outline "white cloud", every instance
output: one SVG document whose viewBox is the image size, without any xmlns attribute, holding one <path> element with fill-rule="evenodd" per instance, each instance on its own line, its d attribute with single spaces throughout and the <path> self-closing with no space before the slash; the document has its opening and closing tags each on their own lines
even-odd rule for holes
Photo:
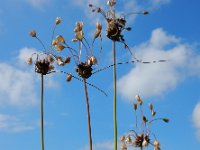
<svg viewBox="0 0 200 150">
<path fill-rule="evenodd" d="M 1 97 L 0 101 L 0 105 L 9 104 L 7 105 L 24 106 L 34 105 L 37 103 L 36 98 L 35 88 L 34 83 L 35 83 L 34 76 L 29 72 L 22 70 L 19 69 L 15 67 L 5 63 L 0 63 L 0 93 Z"/>
<path fill-rule="evenodd" d="M 27 3 L 36 8 L 42 8 L 42 7 L 47 5 L 53 0 L 25 0 Z"/>
<path fill-rule="evenodd" d="M 155 96 L 159 96 L 171 89 L 175 88 L 183 79 L 189 76 L 194 75 L 200 76 L 200 55 L 194 52 L 196 46 L 185 43 L 182 43 L 180 39 L 172 35 L 167 34 L 163 29 L 159 28 L 153 31 L 150 39 L 146 42 L 145 42 L 134 48 L 136 57 L 140 58 L 144 61 L 149 61 L 163 59 L 170 60 L 164 63 L 142 64 L 138 63 L 125 75 L 118 81 L 118 85 L 119 93 L 123 96 L 129 100 L 133 99 L 136 94 L 140 94 L 144 98 Z"/>
<path fill-rule="evenodd" d="M 20 132 L 24 131 L 33 130 L 35 128 L 34 125 L 29 124 L 22 121 L 18 118 L 14 116 L 2 114 L 0 114 L 0 131 L 9 132 Z"/>
<path fill-rule="evenodd" d="M 196 129 L 197 129 L 196 134 L 198 139 L 200 140 L 200 102 L 198 102 L 193 111 L 192 120 L 193 118 L 193 123 Z"/>
</svg>

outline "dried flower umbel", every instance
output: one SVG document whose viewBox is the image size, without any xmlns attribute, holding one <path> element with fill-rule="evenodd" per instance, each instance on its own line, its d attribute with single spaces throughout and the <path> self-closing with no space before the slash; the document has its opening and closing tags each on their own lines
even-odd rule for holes
<svg viewBox="0 0 200 150">
<path fill-rule="evenodd" d="M 125 41 L 124 37 L 122 33 L 125 30 L 130 31 L 131 29 L 131 28 L 126 26 L 126 16 L 117 17 L 115 11 L 114 7 L 116 4 L 116 0 L 108 0 L 107 3 L 110 9 L 106 12 L 102 9 L 99 7 L 94 6 L 93 4 L 89 4 L 89 6 L 92 10 L 92 12 L 96 12 L 102 14 L 103 16 L 106 20 L 107 27 L 106 28 L 106 35 L 111 41 L 112 39 L 113 58 L 113 81 L 114 79 L 113 89 L 114 93 L 113 98 L 113 111 L 114 129 L 114 150 L 117 150 L 117 110 L 117 91 L 116 80 L 117 76 L 116 71 L 116 42 L 119 42 L 124 44 L 124 48 L 127 48 L 131 54 L 132 56 L 132 53 Z M 146 11 L 142 13 L 131 13 L 134 14 L 143 14 L 145 15 L 149 13 Z M 137 60 L 136 57 L 135 59 Z"/>
<path fill-rule="evenodd" d="M 47 50 L 43 43 L 39 38 L 37 35 L 36 31 L 34 30 L 29 33 L 30 36 L 38 40 L 39 42 L 42 46 L 44 50 L 41 52 L 37 52 L 32 54 L 32 55 L 27 61 L 27 62 L 30 66 L 34 61 L 35 71 L 35 72 L 41 75 L 41 109 L 40 107 L 41 115 L 41 149 L 43 150 L 45 149 L 44 140 L 44 112 L 43 108 L 44 94 L 44 76 L 53 72 L 54 72 L 54 66 L 56 62 L 58 66 L 63 66 L 66 64 L 70 62 L 70 57 L 64 58 L 60 56 L 56 55 L 52 53 L 52 50 L 56 44 L 57 51 L 62 50 L 63 48 L 61 44 L 59 45 L 57 44 L 61 43 L 65 43 L 62 38 L 61 36 L 57 37 L 57 41 L 53 41 L 54 34 L 57 24 L 58 26 L 61 22 L 61 18 L 57 17 L 55 20 L 55 24 L 52 32 L 52 36 L 51 43 L 50 47 L 48 51 Z"/>
<path fill-rule="evenodd" d="M 127 145 L 142 149 L 150 145 L 152 145 L 154 146 L 154 150 L 160 150 L 160 144 L 151 130 L 152 121 L 153 122 L 157 120 L 161 120 L 168 124 L 169 120 L 170 119 L 164 118 L 154 118 L 155 114 L 154 112 L 152 115 L 152 111 L 155 112 L 153 107 L 152 103 L 149 104 L 149 108 L 151 112 L 151 119 L 147 119 L 147 118 L 143 113 L 143 108 L 142 110 L 143 102 L 139 95 L 136 95 L 136 99 L 137 103 L 134 103 L 133 107 L 136 114 L 136 130 L 130 130 L 127 134 L 127 135 L 121 137 L 122 146 L 121 147 L 122 150 L 126 150 L 127 149 Z M 137 105 L 139 105 L 140 109 L 140 121 L 141 125 L 139 130 L 137 124 L 138 124 L 137 115 L 136 110 L 137 112 Z M 152 136 L 155 138 L 153 144 L 152 141 Z"/>
</svg>

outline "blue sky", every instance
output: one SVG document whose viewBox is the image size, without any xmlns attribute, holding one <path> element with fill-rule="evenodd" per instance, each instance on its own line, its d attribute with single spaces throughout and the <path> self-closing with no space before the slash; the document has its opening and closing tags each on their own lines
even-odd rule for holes
<svg viewBox="0 0 200 150">
<path fill-rule="evenodd" d="M 171 120 L 169 124 L 159 123 L 155 123 L 153 129 L 157 137 L 160 141 L 163 150 L 186 150 L 191 149 L 196 150 L 200 148 L 200 45 L 199 7 L 200 3 L 196 0 L 185 1 L 177 0 L 118 0 L 116 8 L 119 12 L 124 13 L 141 10 L 150 10 L 149 16 L 132 16 L 128 18 L 127 24 L 132 27 L 132 31 L 128 32 L 124 31 L 126 42 L 132 50 L 137 58 L 148 61 L 160 59 L 166 59 L 170 61 L 166 63 L 144 65 L 140 64 L 131 65 L 122 65 L 117 67 L 118 73 L 118 130 L 119 136 L 124 134 L 129 130 L 134 128 L 134 113 L 132 108 L 132 104 L 135 100 L 135 95 L 139 94 L 147 106 L 151 100 L 159 116 L 167 117 Z M 62 17 L 62 22 L 56 30 L 56 34 L 62 34 L 68 42 L 72 45 L 70 41 L 74 35 L 73 29 L 76 21 L 83 20 L 85 35 L 90 42 L 95 28 L 95 21 L 101 21 L 105 31 L 105 20 L 98 14 L 92 14 L 88 7 L 88 3 L 93 3 L 107 10 L 106 0 L 80 0 L 72 1 L 62 0 L 58 1 L 54 0 L 8 0 L 1 2 L 0 11 L 0 92 L 0 144 L 2 150 L 31 150 L 40 149 L 40 130 L 39 123 L 40 119 L 39 102 L 39 95 L 40 81 L 38 75 L 34 72 L 33 68 L 25 63 L 30 54 L 37 50 L 42 51 L 41 47 L 38 42 L 29 37 L 28 32 L 35 29 L 45 45 L 49 45 L 53 25 L 56 17 Z M 60 74 L 49 75 L 45 79 L 45 137 L 46 149 L 51 150 L 60 149 L 87 150 L 88 142 L 86 112 L 83 85 L 82 83 L 74 79 L 69 83 L 65 83 L 65 76 Z M 112 69 L 108 69 L 95 75 L 87 81 L 105 90 L 108 95 L 107 97 L 92 87 L 88 87 L 91 109 L 91 119 L 94 150 L 111 150 L 113 141 L 112 102 Z M 100 64 L 96 67 L 97 69 L 112 63 L 111 42 L 103 35 L 103 52 L 99 55 L 99 46 L 97 42 L 95 48 Z M 122 45 L 118 43 L 117 48 L 117 59 L 119 63 L 132 59 L 128 51 L 124 49 Z M 73 64 L 64 69 L 69 72 L 75 73 Z M 150 146 L 147 150 L 154 148 Z"/>
</svg>

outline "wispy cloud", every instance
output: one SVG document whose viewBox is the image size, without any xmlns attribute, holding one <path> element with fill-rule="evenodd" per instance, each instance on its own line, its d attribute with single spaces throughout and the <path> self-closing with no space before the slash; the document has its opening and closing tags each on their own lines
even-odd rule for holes
<svg viewBox="0 0 200 150">
<path fill-rule="evenodd" d="M 53 0 L 25 0 L 25 2 L 26 2 L 33 7 L 37 8 L 41 8 L 40 9 L 44 7 L 45 6 L 49 5 L 52 1 Z"/>
<path fill-rule="evenodd" d="M 172 35 L 167 34 L 161 27 L 152 31 L 152 34 L 149 40 L 139 45 L 134 48 L 136 57 L 140 58 L 145 61 L 149 61 L 163 59 L 170 60 L 164 63 L 144 64 L 137 64 L 125 75 L 121 78 L 118 82 L 119 93 L 127 99 L 130 100 L 134 98 L 136 94 L 141 94 L 145 98 L 155 96 L 159 96 L 171 89 L 175 88 L 177 85 L 179 83 L 187 77 L 193 75 L 200 76 L 200 55 L 195 52 L 195 46 L 192 44 L 183 43 L 180 39 Z"/>
<path fill-rule="evenodd" d="M 197 135 L 198 140 L 200 140 L 200 102 L 198 102 L 193 111 L 193 113 L 192 117 L 194 126 L 197 130 L 196 133 L 196 137 Z"/>
<path fill-rule="evenodd" d="M 35 128 L 36 124 L 35 125 L 28 123 L 25 122 L 21 120 L 15 116 L 10 115 L 0 114 L 0 131 L 3 132 L 13 132 L 11 133 L 21 132 L 25 131 L 32 130 Z"/>
</svg>

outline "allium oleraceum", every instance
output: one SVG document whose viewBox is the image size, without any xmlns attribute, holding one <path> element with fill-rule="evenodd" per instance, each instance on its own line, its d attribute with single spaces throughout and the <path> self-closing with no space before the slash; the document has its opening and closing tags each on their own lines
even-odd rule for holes
<svg viewBox="0 0 200 150">
<path fill-rule="evenodd" d="M 149 104 L 149 108 L 151 112 L 151 119 L 147 119 L 147 117 L 143 114 L 143 110 L 142 105 L 143 107 L 143 102 L 139 95 L 136 95 L 136 101 L 138 102 L 133 104 L 133 108 L 136 114 L 136 121 L 135 119 L 136 125 L 136 130 L 130 130 L 126 135 L 121 137 L 120 139 L 122 143 L 121 148 L 123 150 L 127 150 L 127 146 L 131 146 L 142 149 L 150 145 L 152 145 L 154 146 L 154 150 L 160 150 L 160 144 L 158 140 L 156 138 L 154 134 L 151 130 L 151 126 L 154 121 L 161 120 L 168 124 L 169 120 L 170 119 L 164 118 L 154 118 L 156 113 L 152 104 L 152 103 Z M 137 114 L 138 106 L 140 107 L 140 129 L 138 126 L 138 118 Z M 152 135 L 154 139 L 154 142 L 152 142 Z"/>
</svg>

